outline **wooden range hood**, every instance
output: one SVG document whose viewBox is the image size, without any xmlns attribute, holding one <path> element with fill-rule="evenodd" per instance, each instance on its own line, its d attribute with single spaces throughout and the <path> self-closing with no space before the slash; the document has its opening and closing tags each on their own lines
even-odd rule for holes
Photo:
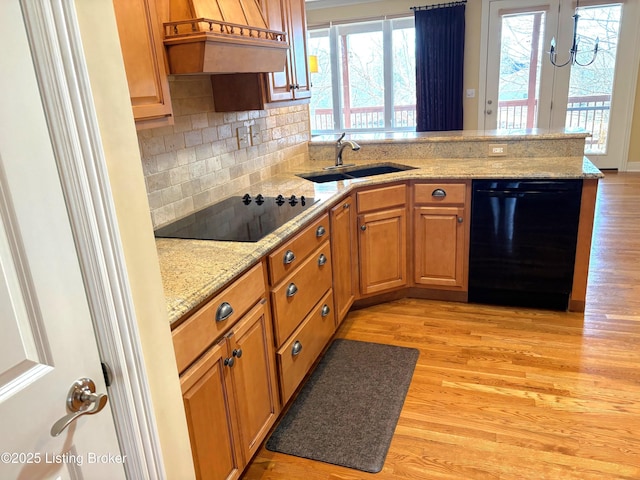
<svg viewBox="0 0 640 480">
<path fill-rule="evenodd" d="M 170 0 L 170 22 L 164 23 L 164 43 L 167 53 L 170 74 L 208 74 L 274 72 L 283 70 L 289 45 L 284 32 L 269 29 L 263 14 L 256 0 Z"/>
</svg>

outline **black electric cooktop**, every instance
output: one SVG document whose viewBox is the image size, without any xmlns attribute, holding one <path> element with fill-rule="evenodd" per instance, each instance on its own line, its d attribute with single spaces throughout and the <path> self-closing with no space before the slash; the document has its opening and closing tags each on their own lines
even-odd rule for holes
<svg viewBox="0 0 640 480">
<path fill-rule="evenodd" d="M 292 219 L 318 201 L 318 199 L 292 195 L 288 198 L 281 195 L 274 197 L 264 197 L 260 194 L 253 197 L 247 194 L 243 196 L 231 197 L 161 228 L 154 232 L 156 238 L 172 238 L 248 242 L 256 242 Z"/>
</svg>

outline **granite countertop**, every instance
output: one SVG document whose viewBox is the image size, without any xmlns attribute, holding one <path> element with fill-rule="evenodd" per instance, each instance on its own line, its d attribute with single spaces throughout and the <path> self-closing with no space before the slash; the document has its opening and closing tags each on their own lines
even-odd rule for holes
<svg viewBox="0 0 640 480">
<path fill-rule="evenodd" d="M 348 138 L 364 144 L 373 143 L 392 143 L 396 142 L 415 143 L 453 142 L 484 141 L 494 142 L 503 141 L 537 140 L 560 139 L 564 140 L 571 139 L 584 139 L 592 134 L 582 129 L 539 129 L 535 129 L 512 129 L 490 130 L 466 130 L 435 132 L 417 132 L 413 131 L 350 133 Z M 310 145 L 333 145 L 341 134 L 325 134 L 312 137 Z"/>
<path fill-rule="evenodd" d="M 335 202 L 357 187 L 387 183 L 392 181 L 428 179 L 528 178 L 546 178 L 561 179 L 584 178 L 602 178 L 602 174 L 588 159 L 579 157 L 519 158 L 501 157 L 497 159 L 464 158 L 456 159 L 393 159 L 393 163 L 415 167 L 415 169 L 367 178 L 316 184 L 295 175 L 299 173 L 322 172 L 328 162 L 310 161 L 304 162 L 287 174 L 281 174 L 252 186 L 247 190 L 252 194 L 261 193 L 266 196 L 285 195 L 303 195 L 320 200 L 298 216 L 261 240 L 254 243 L 169 239 L 156 239 L 157 248 L 170 323 L 174 323 L 210 298 L 215 293 L 253 265 L 302 227 L 308 224 Z"/>
</svg>

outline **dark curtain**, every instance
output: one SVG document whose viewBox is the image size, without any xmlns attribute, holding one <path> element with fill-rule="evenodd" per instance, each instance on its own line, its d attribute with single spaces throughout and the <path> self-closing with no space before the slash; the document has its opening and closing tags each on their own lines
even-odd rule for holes
<svg viewBox="0 0 640 480">
<path fill-rule="evenodd" d="M 416 132 L 432 131 L 463 130 L 463 73 L 465 22 L 465 4 L 453 4 L 452 5 L 415 11 L 416 53 L 417 119 Z"/>
</svg>

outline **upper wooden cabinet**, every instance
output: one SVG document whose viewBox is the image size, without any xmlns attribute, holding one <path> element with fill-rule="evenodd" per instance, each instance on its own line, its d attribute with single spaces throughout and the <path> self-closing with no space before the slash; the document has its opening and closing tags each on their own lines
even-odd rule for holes
<svg viewBox="0 0 640 480">
<path fill-rule="evenodd" d="M 306 100 L 311 96 L 307 51 L 307 33 L 304 0 L 261 0 L 260 3 L 270 29 L 284 31 L 290 45 L 283 71 L 268 73 L 244 73 L 212 75 L 211 78 L 215 108 L 219 112 L 233 111 L 262 110 L 269 104 L 276 104 L 280 102 Z"/>
<path fill-rule="evenodd" d="M 267 92 L 269 102 L 303 99 L 311 97 L 306 42 L 306 18 L 304 0 L 262 0 L 263 9 L 267 18 L 268 23 L 271 29 L 281 30 L 286 33 L 290 46 L 284 70 L 279 72 L 267 73 Z"/>
<path fill-rule="evenodd" d="M 115 13 L 134 117 L 138 129 L 158 127 L 173 124 L 173 118 L 165 60 L 162 32 L 155 0 L 114 0 Z"/>
</svg>

